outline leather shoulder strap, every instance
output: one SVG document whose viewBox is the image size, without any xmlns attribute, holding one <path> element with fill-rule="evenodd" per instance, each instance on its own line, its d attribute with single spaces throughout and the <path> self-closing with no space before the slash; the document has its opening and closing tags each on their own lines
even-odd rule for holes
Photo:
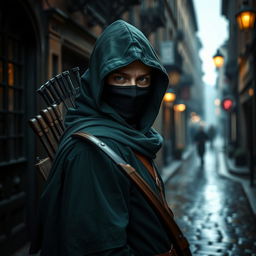
<svg viewBox="0 0 256 256">
<path fill-rule="evenodd" d="M 156 181 L 156 173 L 152 165 L 146 157 L 141 154 L 137 152 L 134 152 L 134 153 L 136 156 L 143 164 L 148 171 L 151 176 L 156 183 L 159 183 L 157 182 Z"/>
<path fill-rule="evenodd" d="M 74 137 L 80 138 L 96 146 L 114 161 L 128 176 L 135 184 L 139 190 L 143 193 L 148 202 L 157 213 L 165 225 L 174 244 L 175 248 L 179 254 L 177 255 L 184 256 L 190 256 L 191 254 L 188 242 L 184 236 L 176 223 L 172 217 L 162 204 L 155 193 L 140 175 L 136 171 L 133 167 L 128 164 L 109 147 L 103 142 L 96 137 L 92 135 L 82 132 L 77 132 L 72 135 Z"/>
<path fill-rule="evenodd" d="M 151 162 L 143 155 L 137 152 L 134 152 L 136 156 L 143 164 L 148 171 L 155 182 L 155 183 L 158 188 L 160 195 L 161 201 L 165 208 L 169 211 L 173 218 L 173 213 L 169 207 L 167 203 L 165 198 L 163 189 L 162 184 L 160 181 L 158 174 L 155 169 L 155 168 Z"/>
</svg>

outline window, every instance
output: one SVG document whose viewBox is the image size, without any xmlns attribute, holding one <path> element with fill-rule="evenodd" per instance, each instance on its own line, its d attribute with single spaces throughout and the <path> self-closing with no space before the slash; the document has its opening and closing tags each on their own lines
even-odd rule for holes
<svg viewBox="0 0 256 256">
<path fill-rule="evenodd" d="M 12 35 L 8 35 L 7 33 L 1 33 L 0 38 L 0 108 L 0 162 L 3 163 L 17 160 L 24 157 L 24 148 L 23 144 L 24 138 L 24 105 L 23 101 L 24 93 L 24 83 L 22 75 L 24 63 L 24 49 L 19 40 L 19 39 Z"/>
</svg>

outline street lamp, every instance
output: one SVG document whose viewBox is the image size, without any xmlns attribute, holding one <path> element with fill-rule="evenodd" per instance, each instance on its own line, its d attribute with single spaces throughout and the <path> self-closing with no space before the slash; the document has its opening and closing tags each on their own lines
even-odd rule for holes
<svg viewBox="0 0 256 256">
<path fill-rule="evenodd" d="M 184 104 L 178 104 L 174 105 L 174 111 L 181 112 L 185 111 L 186 109 L 186 105 Z"/>
<path fill-rule="evenodd" d="M 244 1 L 241 9 L 236 15 L 236 19 L 240 29 L 242 30 L 246 30 L 250 29 L 254 27 L 256 15 L 256 11 L 248 6 L 248 1 Z"/>
<path fill-rule="evenodd" d="M 219 49 L 218 49 L 216 53 L 213 57 L 214 65 L 215 63 L 216 68 L 221 68 L 223 66 L 224 62 L 224 57 L 221 53 Z"/>
<path fill-rule="evenodd" d="M 176 94 L 173 92 L 168 90 L 165 94 L 164 97 L 164 102 L 166 103 L 170 103 L 174 102 L 176 98 Z"/>
<path fill-rule="evenodd" d="M 199 123 L 201 120 L 201 118 L 197 113 L 193 112 L 191 114 L 191 122 L 194 123 Z"/>
<path fill-rule="evenodd" d="M 222 101 L 218 98 L 217 97 L 214 101 L 214 103 L 216 106 L 220 106 L 221 102 Z"/>
</svg>

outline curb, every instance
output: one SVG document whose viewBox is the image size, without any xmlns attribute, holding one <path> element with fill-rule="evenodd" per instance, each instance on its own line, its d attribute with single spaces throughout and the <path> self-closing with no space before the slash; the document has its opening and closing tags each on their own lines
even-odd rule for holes
<svg viewBox="0 0 256 256">
<path fill-rule="evenodd" d="M 235 165 L 234 160 L 228 157 L 227 154 L 225 154 L 227 167 L 230 173 L 235 174 L 233 175 L 249 176 L 249 170 L 247 166 L 245 167 L 239 167 Z"/>
<path fill-rule="evenodd" d="M 187 160 L 191 155 L 193 152 L 194 146 L 189 146 L 185 152 L 183 153 L 182 158 L 181 160 L 175 160 L 170 164 L 162 169 L 161 176 L 164 183 L 165 184 L 167 183 L 172 176 L 174 176 L 179 169 L 182 165 L 183 161 Z"/>
<path fill-rule="evenodd" d="M 235 173 L 229 170 L 230 167 L 228 162 L 228 158 L 224 151 L 218 150 L 217 155 L 218 153 L 219 170 L 219 174 L 224 177 L 228 179 L 232 180 L 241 184 L 242 187 L 247 198 L 253 213 L 256 217 L 256 187 L 251 187 L 250 185 L 250 181 L 247 179 L 245 178 L 248 176 L 244 175 L 238 175 L 237 173 L 233 174 Z"/>
</svg>

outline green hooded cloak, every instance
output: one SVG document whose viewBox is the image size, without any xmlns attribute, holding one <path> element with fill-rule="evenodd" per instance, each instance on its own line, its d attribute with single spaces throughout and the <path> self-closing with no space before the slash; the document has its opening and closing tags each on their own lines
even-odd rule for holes
<svg viewBox="0 0 256 256">
<path fill-rule="evenodd" d="M 154 181 L 143 165 L 134 155 L 134 151 L 139 152 L 150 159 L 154 158 L 162 143 L 162 137 L 151 127 L 159 111 L 161 102 L 168 85 L 168 77 L 155 52 L 142 32 L 122 20 L 118 20 L 107 27 L 97 41 L 90 59 L 89 69 L 82 75 L 82 85 L 80 94 L 76 101 L 76 108 L 69 110 L 66 116 L 65 123 L 67 128 L 59 146 L 50 175 L 40 199 L 38 231 L 31 248 L 31 253 L 41 248 L 41 256 L 123 255 L 141 255 L 146 256 L 159 254 L 167 251 L 171 248 L 170 240 L 165 229 L 156 213 L 148 204 L 143 196 L 129 179 L 104 153 L 99 151 L 92 145 L 71 136 L 75 131 L 84 131 L 100 138 L 127 162 L 131 164 L 148 183 L 155 192 L 159 193 Z M 151 94 L 148 98 L 147 107 L 137 129 L 127 124 L 117 112 L 102 100 L 102 93 L 104 85 L 104 78 L 114 70 L 126 66 L 136 60 L 139 60 L 152 68 Z"/>
</svg>

